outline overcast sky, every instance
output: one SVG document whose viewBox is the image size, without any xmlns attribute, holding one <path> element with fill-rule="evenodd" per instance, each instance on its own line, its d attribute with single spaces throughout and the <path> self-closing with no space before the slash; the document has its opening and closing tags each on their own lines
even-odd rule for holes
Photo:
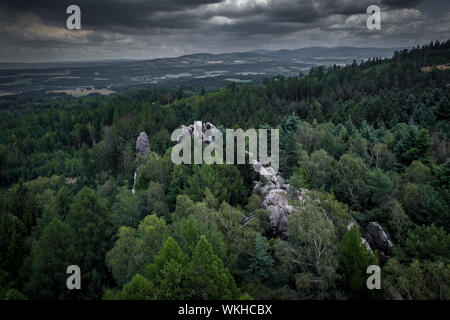
<svg viewBox="0 0 450 320">
<path fill-rule="evenodd" d="M 178 56 L 184 54 L 204 52 L 215 53 L 261 49 L 291 49 L 312 46 L 354 46 L 409 47 L 435 40 L 447 40 L 450 36 L 450 0 L 444 0 L 157 0 L 52 0 L 0 0 L 0 61 L 45 61 L 111 59 L 141 59 Z M 373 3 L 379 5 L 382 11 L 381 30 L 367 30 L 366 25 L 366 8 Z M 81 9 L 81 31 L 69 31 L 66 27 L 66 8 L 71 4 L 77 4 Z"/>
</svg>

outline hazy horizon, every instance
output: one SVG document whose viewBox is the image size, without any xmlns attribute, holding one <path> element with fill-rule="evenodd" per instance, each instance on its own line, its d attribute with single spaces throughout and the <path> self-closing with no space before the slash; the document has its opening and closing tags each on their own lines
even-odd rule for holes
<svg viewBox="0 0 450 320">
<path fill-rule="evenodd" d="M 210 52 L 195 52 L 172 56 L 163 56 L 143 58 L 114 58 L 92 59 L 70 60 L 57 60 L 29 61 L 14 61 L 0 60 L 0 64 L 49 64 L 53 63 L 57 64 L 70 63 L 80 63 L 99 62 L 103 62 L 134 61 L 139 61 L 163 59 L 179 58 L 179 57 L 205 54 L 215 56 L 226 54 L 232 54 L 252 52 L 265 51 L 269 51 L 273 52 L 280 51 L 292 51 L 304 49 L 312 49 L 310 48 L 325 49 L 350 48 L 359 49 L 388 49 L 393 51 L 401 49 L 411 49 L 414 45 L 409 47 L 401 46 L 397 47 L 387 46 L 376 46 L 378 47 L 370 46 L 365 47 L 361 46 L 311 46 L 295 48 L 283 48 L 270 50 L 268 49 L 257 48 L 249 50 L 238 51 Z M 429 41 L 435 41 L 434 39 Z"/>
</svg>

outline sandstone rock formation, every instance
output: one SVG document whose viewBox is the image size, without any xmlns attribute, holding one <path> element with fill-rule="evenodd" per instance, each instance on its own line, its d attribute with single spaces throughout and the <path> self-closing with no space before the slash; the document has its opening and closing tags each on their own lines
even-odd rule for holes
<svg viewBox="0 0 450 320">
<path fill-rule="evenodd" d="M 285 236 L 287 231 L 287 215 L 295 209 L 289 205 L 287 190 L 291 187 L 286 183 L 285 179 L 275 172 L 273 168 L 263 166 L 262 162 L 254 161 L 251 164 L 253 169 L 261 177 L 265 177 L 259 181 L 255 181 L 254 192 L 258 194 L 263 198 L 262 207 L 270 211 L 269 219 L 272 225 L 274 234 L 276 235 Z M 176 144 L 181 143 L 185 136 L 192 135 L 202 139 L 207 144 L 214 142 L 211 136 L 206 135 L 207 130 L 217 129 L 214 125 L 208 122 L 203 124 L 199 121 L 193 125 L 185 126 L 181 126 L 182 133 L 177 139 Z M 302 202 L 307 191 L 305 188 L 301 190 L 294 190 L 294 194 L 297 199 Z"/>
<path fill-rule="evenodd" d="M 182 134 L 179 135 L 176 142 L 177 144 L 182 142 L 185 136 L 190 135 L 203 139 L 204 142 L 208 144 L 213 142 L 213 137 L 208 135 L 207 134 L 207 130 L 210 130 L 217 129 L 214 125 L 208 122 L 204 123 L 200 122 L 201 121 L 197 121 L 192 125 L 186 126 L 182 125 L 181 128 Z"/>
<path fill-rule="evenodd" d="M 287 216 L 296 209 L 289 204 L 289 198 L 293 196 L 297 200 L 302 204 L 308 195 L 309 190 L 305 189 L 295 190 L 291 190 L 291 186 L 286 183 L 285 179 L 278 174 L 270 167 L 266 167 L 260 162 L 254 160 L 251 164 L 253 169 L 259 176 L 257 181 L 254 181 L 254 192 L 262 197 L 262 207 L 270 212 L 269 220 L 271 222 L 274 235 L 285 237 L 287 234 L 288 220 Z M 392 242 L 387 234 L 377 222 L 370 222 L 367 228 L 366 238 L 361 237 L 361 242 L 365 245 L 368 250 L 380 250 L 381 254 L 388 248 L 392 247 Z M 208 144 L 214 142 L 213 137 L 207 135 L 207 130 L 217 129 L 214 125 L 208 122 L 204 123 L 198 121 L 191 125 L 187 126 L 181 125 L 182 132 L 178 137 L 176 143 L 181 143 L 186 136 L 191 135 L 202 139 L 202 141 Z M 359 224 L 353 219 L 347 224 L 347 230 L 356 225 L 359 230 Z"/>
<path fill-rule="evenodd" d="M 145 158 L 150 151 L 150 147 L 147 135 L 145 132 L 141 132 L 139 136 L 136 141 L 136 150 L 141 157 Z M 140 168 L 137 168 L 134 174 L 134 180 L 132 189 L 132 193 L 135 194 L 135 185 L 137 180 L 138 170 Z"/>
<path fill-rule="evenodd" d="M 295 208 L 289 204 L 288 196 L 288 192 L 290 189 L 290 185 L 286 184 L 285 180 L 270 167 L 264 167 L 260 162 L 256 162 L 251 165 L 257 174 L 264 177 L 263 181 L 255 181 L 254 192 L 263 198 L 262 207 L 270 211 L 269 219 L 272 225 L 272 230 L 275 235 L 286 236 L 288 222 L 287 217 Z M 308 191 L 307 189 L 302 189 L 300 190 L 292 190 L 292 193 L 296 199 L 302 204 Z"/>
<path fill-rule="evenodd" d="M 387 250 L 389 248 L 393 246 L 393 245 L 387 233 L 386 233 L 378 222 L 370 222 L 367 227 L 366 238 L 366 239 L 370 246 L 373 250 L 379 250 L 383 252 Z"/>
<path fill-rule="evenodd" d="M 150 151 L 150 147 L 147 135 L 145 132 L 141 132 L 136 142 L 136 151 L 143 157 L 145 157 Z"/>
<path fill-rule="evenodd" d="M 293 196 L 297 200 L 302 204 L 308 194 L 309 190 L 305 189 L 295 190 L 290 190 L 291 186 L 286 183 L 285 179 L 278 174 L 270 167 L 266 167 L 260 162 L 254 160 L 250 163 L 253 169 L 259 176 L 257 181 L 254 181 L 254 192 L 262 197 L 262 207 L 270 212 L 269 220 L 271 222 L 274 234 L 282 237 L 286 236 L 288 224 L 287 216 L 296 209 L 289 204 L 289 198 Z M 393 247 L 389 237 L 377 222 L 372 222 L 368 224 L 366 238 L 361 238 L 361 242 L 370 250 L 378 249 L 382 253 L 388 248 Z M 177 144 L 182 142 L 185 137 L 191 135 L 200 138 L 207 144 L 213 143 L 213 137 L 207 134 L 207 130 L 217 129 L 214 125 L 208 122 L 204 123 L 197 121 L 192 125 L 187 126 L 181 125 L 181 132 L 176 141 Z M 137 144 L 137 150 L 141 136 L 146 137 L 143 139 L 144 150 L 146 150 L 145 145 L 149 148 L 145 133 L 141 133 L 141 135 L 138 139 Z M 355 225 L 359 228 L 358 224 L 353 218 L 347 225 L 348 230 Z"/>
</svg>

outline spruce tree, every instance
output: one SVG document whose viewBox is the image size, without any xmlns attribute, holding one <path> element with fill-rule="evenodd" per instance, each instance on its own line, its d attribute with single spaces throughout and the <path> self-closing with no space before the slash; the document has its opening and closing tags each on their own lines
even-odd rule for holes
<svg viewBox="0 0 450 320">
<path fill-rule="evenodd" d="M 267 242 L 259 233 L 255 239 L 255 243 L 254 252 L 250 259 L 250 263 L 247 272 L 250 278 L 255 277 L 263 281 L 270 280 L 275 274 L 275 270 L 273 269 L 274 261 L 272 257 L 269 252 L 269 246 Z"/>
<path fill-rule="evenodd" d="M 153 282 L 158 299 L 177 299 L 179 300 L 184 298 L 184 292 L 185 266 L 187 263 L 187 258 L 176 241 L 170 236 L 165 242 L 158 255 L 154 259 L 154 263 L 147 266 L 145 273 L 146 277 Z"/>
<path fill-rule="evenodd" d="M 150 300 L 154 299 L 154 291 L 152 283 L 148 279 L 138 274 L 133 277 L 131 281 L 124 286 L 118 298 L 125 300 Z"/>
<path fill-rule="evenodd" d="M 31 251 L 31 273 L 29 281 L 26 287 L 28 296 L 36 298 L 56 300 L 72 298 L 78 294 L 77 290 L 68 290 L 66 284 L 67 276 L 66 271 L 68 266 L 73 265 L 79 265 L 79 260 L 80 256 L 74 245 L 75 241 L 75 234 L 72 228 L 67 224 L 55 218 L 50 224 L 45 227 L 39 239 L 34 245 Z M 87 270 L 82 268 L 82 277 L 83 271 Z M 85 285 L 83 281 L 82 289 Z"/>
<path fill-rule="evenodd" d="M 366 272 L 368 265 L 377 265 L 377 260 L 373 254 L 368 250 L 362 242 L 359 232 L 356 226 L 354 226 L 344 236 L 342 241 L 339 245 L 338 252 L 339 263 L 338 272 L 341 276 L 340 285 L 349 299 L 366 299 L 371 297 L 371 292 L 366 285 L 366 281 L 368 276 Z"/>
<path fill-rule="evenodd" d="M 227 268 L 223 264 L 222 260 L 215 255 L 211 244 L 207 241 L 205 236 L 202 235 L 195 249 L 191 260 L 188 266 L 186 278 L 189 291 L 188 298 L 215 299 L 236 299 L 238 296 L 238 289 L 232 276 Z"/>
<path fill-rule="evenodd" d="M 76 235 L 74 242 L 77 251 L 81 254 L 80 267 L 83 272 L 84 285 L 81 290 L 83 297 L 88 298 L 95 298 L 101 296 L 103 291 L 102 284 L 109 276 L 105 263 L 104 257 L 111 244 L 112 231 L 111 214 L 107 207 L 106 201 L 97 197 L 94 191 L 87 187 L 85 187 L 75 196 L 68 215 L 65 221 L 74 231 Z"/>
</svg>

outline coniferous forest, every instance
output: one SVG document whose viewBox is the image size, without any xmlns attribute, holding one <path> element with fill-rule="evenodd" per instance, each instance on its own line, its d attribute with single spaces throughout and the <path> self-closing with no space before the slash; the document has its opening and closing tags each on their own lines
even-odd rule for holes
<svg viewBox="0 0 450 320">
<path fill-rule="evenodd" d="M 150 88 L 107 96 L 75 98 L 32 105 L 2 105 L 0 112 L 0 299 L 96 300 L 185 299 L 450 299 L 450 144 L 450 69 L 450 41 L 434 43 L 396 52 L 390 59 L 375 58 L 345 66 L 314 67 L 307 73 L 288 78 L 280 76 L 266 79 L 262 84 L 232 84 L 217 90 L 199 89 L 195 95 L 185 93 L 182 88 L 160 89 Z M 220 128 L 272 128 L 280 130 L 280 175 L 289 187 L 285 195 L 293 209 L 287 216 L 285 233 L 275 232 L 262 194 L 255 187 L 255 181 L 264 181 L 249 165 L 175 165 L 171 160 L 171 131 L 195 121 L 209 122 Z M 371 264 L 381 267 L 381 290 L 368 290 L 366 270 Z M 77 264 L 81 271 L 81 290 L 68 290 L 66 268 Z M 147 134 L 150 152 L 142 157 L 136 150 L 136 140 L 142 131 Z M 132 193 L 136 168 L 138 173 Z"/>
</svg>

